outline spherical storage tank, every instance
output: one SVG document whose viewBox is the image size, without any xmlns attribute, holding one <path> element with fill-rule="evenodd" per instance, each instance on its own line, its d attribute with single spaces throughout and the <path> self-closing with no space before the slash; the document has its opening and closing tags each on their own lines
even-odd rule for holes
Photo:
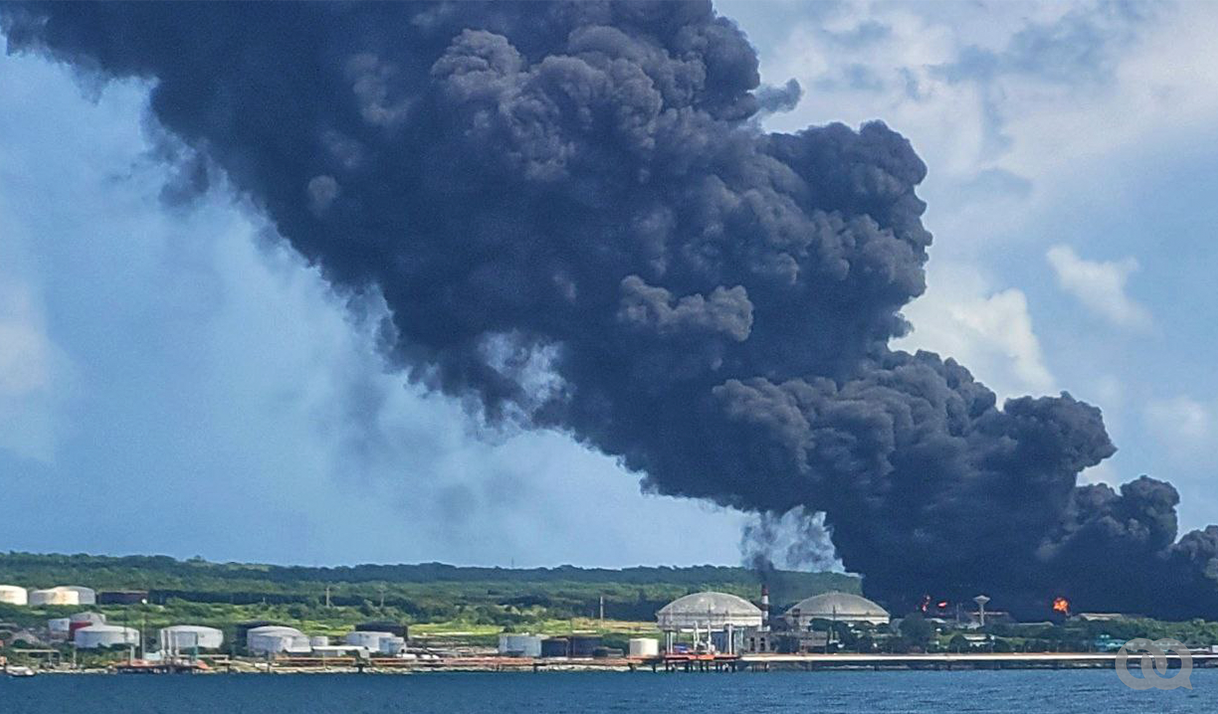
<svg viewBox="0 0 1218 714">
<path fill-rule="evenodd" d="M 628 653 L 630 657 L 655 657 L 659 655 L 659 641 L 653 638 L 631 638 L 628 643 Z"/>
<path fill-rule="evenodd" d="M 28 592 L 28 604 L 32 606 L 69 606 L 81 604 L 79 593 L 74 590 L 60 587 L 35 590 Z"/>
<path fill-rule="evenodd" d="M 528 634 L 510 634 L 506 633 L 499 636 L 498 654 L 506 656 L 515 657 L 528 657 L 535 658 L 542 656 L 542 637 Z"/>
<path fill-rule="evenodd" d="M 252 654 L 307 653 L 311 652 L 311 645 L 308 637 L 295 628 L 280 626 L 265 626 L 248 630 L 246 634 L 246 648 Z"/>
<path fill-rule="evenodd" d="M 159 633 L 160 647 L 162 651 L 188 652 L 194 649 L 206 649 L 213 650 L 220 649 L 223 644 L 223 632 L 215 628 L 199 626 L 179 625 L 161 629 Z"/>
<path fill-rule="evenodd" d="M 719 592 L 708 591 L 684 596 L 673 601 L 657 612 L 657 621 L 660 629 L 666 631 L 721 630 L 730 625 L 734 627 L 761 627 L 763 618 L 762 611 L 751 603 L 744 599 L 735 595 Z"/>
<path fill-rule="evenodd" d="M 95 649 L 120 645 L 137 645 L 139 640 L 139 634 L 137 630 L 130 628 L 109 625 L 95 624 L 76 630 L 74 637 L 74 644 L 79 649 Z"/>
<path fill-rule="evenodd" d="M 0 603 L 23 606 L 28 604 L 28 594 L 26 589 L 17 586 L 7 585 L 0 585 Z"/>
</svg>

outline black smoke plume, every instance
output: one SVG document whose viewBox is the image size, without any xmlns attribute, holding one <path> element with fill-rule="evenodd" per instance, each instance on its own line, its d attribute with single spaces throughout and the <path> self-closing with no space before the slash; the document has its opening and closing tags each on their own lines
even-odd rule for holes
<svg viewBox="0 0 1218 714">
<path fill-rule="evenodd" d="M 1076 485 L 1078 473 L 1114 453 L 1098 410 L 1069 397 L 1011 399 L 1000 409 L 993 394 L 951 358 L 891 351 L 887 342 L 908 330 L 899 310 L 923 291 L 929 234 L 915 190 L 927 171 L 907 140 L 877 121 L 855 130 L 836 123 L 791 134 L 763 134 L 754 117 L 794 100 L 759 90 L 758 57 L 739 29 L 704 2 L 480 4 L 64 4 L 4 6 L 2 20 L 10 52 L 42 52 L 95 77 L 143 77 L 154 82 L 149 107 L 156 120 L 259 207 L 341 293 L 382 293 L 393 313 L 390 356 L 414 381 L 477 402 L 486 417 L 559 430 L 622 461 L 654 492 L 703 499 L 770 517 L 821 512 L 844 567 L 865 575 L 865 591 L 901 612 L 925 595 L 956 600 L 985 591 L 999 608 L 1042 614 L 1057 594 L 1086 609 L 1125 610 L 1165 616 L 1218 615 L 1218 527 L 1188 534 L 1176 543 L 1175 489 L 1145 477 L 1120 488 Z"/>
</svg>

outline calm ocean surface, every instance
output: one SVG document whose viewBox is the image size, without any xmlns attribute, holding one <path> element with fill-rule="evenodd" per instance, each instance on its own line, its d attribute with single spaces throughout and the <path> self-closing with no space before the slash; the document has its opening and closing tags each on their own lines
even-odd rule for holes
<svg viewBox="0 0 1218 714">
<path fill-rule="evenodd" d="M 1132 691 L 1121 684 L 1112 670 L 1077 670 L 1073 671 L 871 672 L 668 674 L 636 673 L 432 673 L 409 675 L 40 676 L 28 679 L 0 678 L 0 712 L 22 714 L 85 712 L 92 714 L 303 714 L 468 713 L 521 714 L 597 712 L 716 711 L 747 712 L 916 712 L 924 714 L 955 712 L 1084 713 L 1088 714 L 1213 712 L 1218 706 L 1218 670 L 1194 670 L 1191 689 Z"/>
</svg>

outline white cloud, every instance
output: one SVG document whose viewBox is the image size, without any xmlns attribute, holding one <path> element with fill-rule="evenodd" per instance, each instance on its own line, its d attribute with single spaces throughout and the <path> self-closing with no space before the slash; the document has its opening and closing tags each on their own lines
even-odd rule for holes
<svg viewBox="0 0 1218 714">
<path fill-rule="evenodd" d="M 966 266 L 937 264 L 933 268 L 929 292 L 908 306 L 904 313 L 914 326 L 913 334 L 894 342 L 893 346 L 902 349 L 927 349 L 956 359 L 967 367 L 1002 398 L 1030 393 L 1052 393 L 1056 381 L 1045 364 L 1040 344 L 1034 330 L 1025 295 L 1018 289 L 993 290 L 981 274 Z"/>
<path fill-rule="evenodd" d="M 30 290 L 21 285 L 0 281 L 0 398 L 19 397 L 46 388 L 50 380 L 49 371 L 50 349 L 48 341 L 41 327 L 41 317 L 37 313 Z"/>
<path fill-rule="evenodd" d="M 1144 417 L 1148 430 L 1163 443 L 1171 448 L 1192 452 L 1212 444 L 1215 434 L 1216 421 L 1213 408 L 1190 397 L 1181 395 L 1175 398 L 1151 401 L 1145 408 Z"/>
<path fill-rule="evenodd" d="M 1094 313 L 1117 326 L 1143 329 L 1151 326 L 1151 316 L 1146 308 L 1128 296 L 1127 287 L 1129 276 L 1140 268 L 1136 259 L 1129 257 L 1116 262 L 1106 261 L 1090 261 L 1080 258 L 1070 246 L 1056 244 L 1047 251 L 1047 259 L 1053 269 L 1060 287 L 1072 295 Z"/>
<path fill-rule="evenodd" d="M 53 460 L 55 439 L 55 400 L 61 396 L 53 390 L 57 377 L 61 380 L 67 375 L 67 361 L 47 335 L 41 305 L 35 293 L 25 284 L 9 277 L 0 276 L 0 448 L 21 457 L 49 463 Z"/>
</svg>

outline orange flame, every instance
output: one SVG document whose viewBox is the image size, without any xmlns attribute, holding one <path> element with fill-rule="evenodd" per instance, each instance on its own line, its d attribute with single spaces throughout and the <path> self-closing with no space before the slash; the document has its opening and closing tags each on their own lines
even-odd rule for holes
<svg viewBox="0 0 1218 714">
<path fill-rule="evenodd" d="M 1068 599 L 1058 596 L 1053 600 L 1052 607 L 1055 612 L 1066 614 L 1070 613 L 1070 603 Z"/>
<path fill-rule="evenodd" d="M 942 600 L 937 603 L 937 606 L 940 610 L 948 608 L 949 604 L 948 600 Z"/>
</svg>

